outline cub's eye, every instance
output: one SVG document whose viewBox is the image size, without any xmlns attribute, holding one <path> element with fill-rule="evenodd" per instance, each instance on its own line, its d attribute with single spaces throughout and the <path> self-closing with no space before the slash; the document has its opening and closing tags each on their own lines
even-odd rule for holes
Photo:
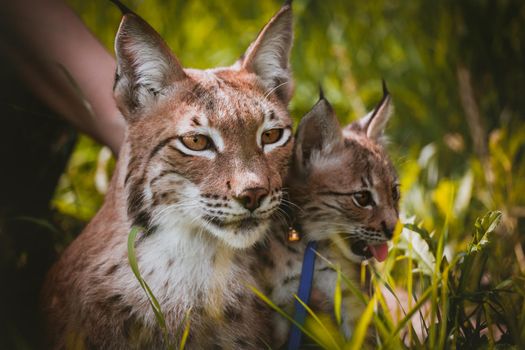
<svg viewBox="0 0 525 350">
<path fill-rule="evenodd" d="M 281 137 L 283 133 L 283 129 L 275 128 L 276 129 L 271 129 L 266 131 L 262 133 L 261 141 L 262 145 L 272 144 L 277 142 Z"/>
<path fill-rule="evenodd" d="M 360 207 L 365 207 L 370 206 L 374 204 L 371 194 L 369 191 L 361 191 L 353 194 L 353 199 L 355 204 Z"/>
<path fill-rule="evenodd" d="M 211 141 L 207 136 L 203 135 L 187 135 L 189 136 L 185 136 L 181 137 L 181 141 L 184 145 L 185 146 L 191 150 L 196 151 L 202 151 L 208 149 L 211 145 Z"/>
<path fill-rule="evenodd" d="M 392 189 L 392 197 L 394 201 L 398 201 L 400 197 L 399 185 L 394 185 Z"/>
</svg>

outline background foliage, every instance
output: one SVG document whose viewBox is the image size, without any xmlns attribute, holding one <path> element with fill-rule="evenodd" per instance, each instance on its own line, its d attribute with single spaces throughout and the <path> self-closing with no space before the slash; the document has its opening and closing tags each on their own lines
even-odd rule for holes
<svg viewBox="0 0 525 350">
<path fill-rule="evenodd" d="M 295 95 L 289 108 L 296 121 L 316 102 L 319 82 L 343 122 L 350 122 L 372 108 L 380 99 L 382 77 L 387 82 L 396 110 L 387 132 L 390 138 L 389 149 L 401 175 L 404 219 L 413 218 L 413 231 L 428 235 L 427 246 L 441 242 L 443 250 L 431 249 L 435 261 L 453 261 L 455 257 L 468 251 L 476 230 L 475 219 L 491 210 L 501 210 L 503 220 L 491 235 L 477 279 L 460 286 L 471 293 L 490 291 L 504 283 L 510 294 L 501 297 L 515 307 L 487 312 L 471 325 L 472 330 L 492 316 L 492 322 L 504 325 L 491 342 L 479 328 L 479 346 L 494 346 L 494 341 L 518 345 L 525 344 L 525 327 L 520 315 L 523 306 L 525 262 L 523 250 L 525 227 L 525 98 L 525 3 L 519 0 L 413 1 L 378 0 L 368 1 L 330 1 L 296 0 L 294 4 L 296 34 L 292 62 L 296 84 Z M 146 19 L 166 40 L 186 67 L 204 68 L 231 64 L 239 57 L 262 26 L 280 6 L 280 1 L 227 0 L 214 2 L 201 0 L 128 0 L 127 5 Z M 101 148 L 88 138 L 81 136 L 67 170 L 63 175 L 52 204 L 58 213 L 55 224 L 71 238 L 71 219 L 87 221 L 101 204 L 105 187 L 104 182 L 110 175 L 114 163 Z M 103 0 L 92 1 L 70 0 L 69 2 L 104 45 L 111 50 L 121 13 L 110 3 Z M 422 292 L 436 280 L 431 278 L 418 287 L 406 285 L 414 272 L 414 281 L 424 281 L 414 271 L 422 262 L 416 259 L 410 266 L 407 259 L 396 259 L 394 254 L 386 272 L 392 278 L 390 286 Z M 437 295 L 432 302 L 464 309 L 464 299 L 442 299 Z M 451 279 L 465 274 L 451 269 Z M 447 333 L 459 325 L 453 323 L 444 328 Z M 447 339 L 446 346 L 464 346 Z M 482 302 L 469 300 L 473 309 Z M 400 238 L 413 245 L 411 237 Z M 452 292 L 458 285 L 453 285 L 446 293 Z M 418 347 L 417 342 L 409 342 L 410 346 Z M 440 278 L 444 267 L 438 266 Z M 58 240 L 57 248 L 66 244 Z"/>
</svg>

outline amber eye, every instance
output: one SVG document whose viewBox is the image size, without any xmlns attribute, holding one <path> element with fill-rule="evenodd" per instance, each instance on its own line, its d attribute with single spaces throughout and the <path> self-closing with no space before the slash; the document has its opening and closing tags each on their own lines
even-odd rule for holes
<svg viewBox="0 0 525 350">
<path fill-rule="evenodd" d="M 366 207 L 374 204 L 370 191 L 361 191 L 353 194 L 354 203 L 358 206 L 361 207 Z"/>
<path fill-rule="evenodd" d="M 185 146 L 191 150 L 196 151 L 202 151 L 207 149 L 211 147 L 211 143 L 210 139 L 206 136 L 202 135 L 187 135 L 189 136 L 185 136 L 181 137 L 181 141 Z"/>
<path fill-rule="evenodd" d="M 272 144 L 276 142 L 281 138 L 284 129 L 280 129 L 276 128 L 277 129 L 271 129 L 264 132 L 263 132 L 261 140 L 263 145 Z"/>
<path fill-rule="evenodd" d="M 394 201 L 398 201 L 400 197 L 399 185 L 394 185 L 394 187 L 392 189 L 392 197 Z"/>
</svg>

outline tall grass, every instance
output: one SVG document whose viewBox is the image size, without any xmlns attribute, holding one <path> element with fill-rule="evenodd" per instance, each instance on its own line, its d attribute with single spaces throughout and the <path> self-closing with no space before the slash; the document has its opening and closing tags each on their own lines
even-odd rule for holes
<svg viewBox="0 0 525 350">
<path fill-rule="evenodd" d="M 425 229 L 410 222 L 396 231 L 392 252 L 385 263 L 379 267 L 372 264 L 365 264 L 371 276 L 370 293 L 362 292 L 358 286 L 361 281 L 355 281 L 342 274 L 338 267 L 341 262 L 330 264 L 339 273 L 334 298 L 335 302 L 334 317 L 316 314 L 296 296 L 297 300 L 307 309 L 308 317 L 305 325 L 297 324 L 291 315 L 282 310 L 260 291 L 253 287 L 252 291 L 271 308 L 296 325 L 312 341 L 324 349 L 443 349 L 500 348 L 505 345 L 509 346 L 523 344 L 523 321 L 519 315 L 523 310 L 524 288 L 511 279 L 494 286 L 485 281 L 491 241 L 502 217 L 500 212 L 492 211 L 476 220 L 472 237 L 466 246 L 449 258 L 444 252 L 446 244 L 446 226 L 441 233 L 430 233 Z M 169 349 L 184 349 L 190 327 L 188 311 L 178 348 L 170 342 L 170 331 L 167 327 L 160 305 L 140 273 L 135 254 L 134 242 L 141 229 L 134 227 L 128 238 L 128 259 L 134 274 L 148 298 Z M 342 313 L 354 311 L 341 309 L 342 283 L 365 305 L 365 310 L 355 323 L 351 338 L 347 342 L 339 329 Z M 511 294 L 520 306 L 511 310 L 504 302 Z"/>
<path fill-rule="evenodd" d="M 514 319 L 514 325 L 503 322 L 507 311 L 500 302 L 512 294 L 517 296 L 516 286 L 510 280 L 493 287 L 484 281 L 491 237 L 501 220 L 501 212 L 490 212 L 476 220 L 473 235 L 465 249 L 458 251 L 450 260 L 444 253 L 446 242 L 446 226 L 441 233 L 431 233 L 414 224 L 405 224 L 394 239 L 394 250 L 381 268 L 367 264 L 371 277 L 370 293 L 364 293 L 357 287 L 358 281 L 352 281 L 338 272 L 339 278 L 365 306 L 365 310 L 355 323 L 351 339 L 345 342 L 336 325 L 341 323 L 338 311 L 334 312 L 336 322 L 323 315 L 317 315 L 307 308 L 310 318 L 301 329 L 311 340 L 323 349 L 361 349 L 365 348 L 390 349 L 418 349 L 495 348 L 514 343 L 511 329 L 519 327 L 519 318 Z M 271 307 L 293 323 L 293 319 L 258 291 L 254 291 Z M 341 306 L 341 288 L 336 288 L 335 305 Z M 392 301 L 398 304 L 401 315 L 397 314 Z M 414 300 L 403 306 L 402 299 Z M 521 310 L 515 310 L 517 317 Z M 372 332 L 376 337 L 369 337 Z"/>
</svg>

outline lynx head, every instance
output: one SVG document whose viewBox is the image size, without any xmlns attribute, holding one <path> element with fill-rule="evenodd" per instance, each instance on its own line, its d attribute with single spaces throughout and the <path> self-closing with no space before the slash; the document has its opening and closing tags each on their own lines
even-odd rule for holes
<svg viewBox="0 0 525 350">
<path fill-rule="evenodd" d="M 159 227 L 184 227 L 197 234 L 213 235 L 227 245 L 240 248 L 248 247 L 261 238 L 267 228 L 270 216 L 280 203 L 282 180 L 285 176 L 292 148 L 291 119 L 286 109 L 292 92 L 289 68 L 289 55 L 292 43 L 292 13 L 290 5 L 286 3 L 262 30 L 239 61 L 230 67 L 204 70 L 184 69 L 165 43 L 152 27 L 134 13 L 125 13 L 116 38 L 117 71 L 114 92 L 119 107 L 127 121 L 128 127 L 123 156 L 128 161 L 125 183 L 130 221 L 151 231 Z"/>
<path fill-rule="evenodd" d="M 313 108 L 302 120 L 298 128 L 294 156 L 294 164 L 289 183 L 291 195 L 297 205 L 302 208 L 299 218 L 302 228 L 308 239 L 313 240 L 332 239 L 342 250 L 346 257 L 354 261 L 359 261 L 375 256 L 378 261 L 384 260 L 388 252 L 386 242 L 391 239 L 398 217 L 399 186 L 396 172 L 380 141 L 383 131 L 392 111 L 390 99 L 385 87 L 385 94 L 381 102 L 370 114 L 342 129 L 332 108 L 323 96 Z"/>
</svg>

